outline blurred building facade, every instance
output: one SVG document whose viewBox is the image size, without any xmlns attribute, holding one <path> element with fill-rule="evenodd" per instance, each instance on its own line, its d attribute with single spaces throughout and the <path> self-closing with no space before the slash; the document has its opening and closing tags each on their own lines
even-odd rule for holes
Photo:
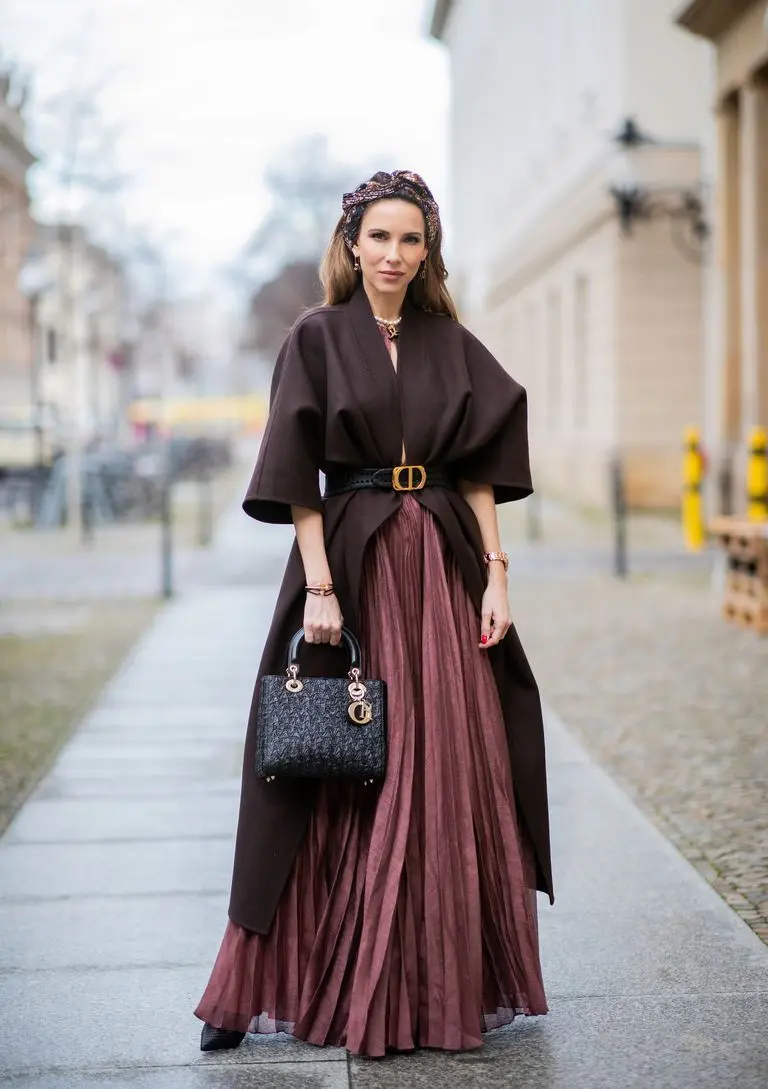
<svg viewBox="0 0 768 1089">
<path fill-rule="evenodd" d="M 217 306 L 217 301 L 207 294 L 173 298 L 159 297 L 145 308 L 133 328 L 133 390 L 135 397 L 145 399 L 181 399 L 225 395 L 233 390 L 231 331 L 226 319 Z"/>
<path fill-rule="evenodd" d="M 33 401 L 34 379 L 30 305 L 19 283 L 34 229 L 30 214 L 27 184 L 27 172 L 35 160 L 27 145 L 25 126 L 22 114 L 24 91 L 14 87 L 12 73 L 0 69 L 0 406 L 28 408 Z"/>
<path fill-rule="evenodd" d="M 713 44 L 716 58 L 716 89 L 708 100 L 716 130 L 716 174 L 717 178 L 715 290 L 719 321 L 711 326 L 706 389 L 706 429 L 709 445 L 722 465 L 734 461 L 740 479 L 750 429 L 758 425 L 768 428 L 768 5 L 765 0 L 695 0 L 678 13 L 678 24 Z"/>
<path fill-rule="evenodd" d="M 178 298 L 172 306 L 176 380 L 182 395 L 195 396 L 219 396 L 231 393 L 234 387 L 232 365 L 232 322 L 215 291 L 210 290 L 204 294 Z"/>
<path fill-rule="evenodd" d="M 685 425 L 701 419 L 703 394 L 703 267 L 700 242 L 687 215 L 632 218 L 632 200 L 621 202 L 611 189 L 631 197 L 653 191 L 670 211 L 682 208 L 686 192 L 696 197 L 705 169 L 712 70 L 710 49 L 673 22 L 680 0 L 505 0 L 436 0 L 431 33 L 448 47 L 452 77 L 451 147 L 452 273 L 462 314 L 529 391 L 532 455 L 538 486 L 587 505 L 603 506 L 608 499 L 607 462 L 614 453 L 622 454 L 632 504 L 663 507 L 679 502 L 681 437 Z M 658 142 L 637 143 L 629 119 Z M 624 128 L 624 143 L 610 138 Z"/>
<path fill-rule="evenodd" d="M 126 317 L 126 282 L 122 267 L 113 257 L 89 238 L 81 225 L 56 224 L 39 226 L 36 237 L 35 256 L 44 273 L 40 280 L 46 284 L 38 297 L 36 308 L 36 338 L 40 399 L 66 434 L 75 428 L 82 438 L 119 436 L 124 421 L 126 403 L 131 391 L 128 386 L 130 361 L 124 350 L 124 333 Z"/>
</svg>

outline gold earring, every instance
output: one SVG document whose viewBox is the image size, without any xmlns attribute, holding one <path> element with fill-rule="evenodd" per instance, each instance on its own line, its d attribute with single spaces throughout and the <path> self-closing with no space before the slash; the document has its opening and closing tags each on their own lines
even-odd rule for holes
<svg viewBox="0 0 768 1089">
<path fill-rule="evenodd" d="M 423 262 L 421 266 L 420 273 L 420 277 L 423 282 L 426 278 L 426 262 Z"/>
<path fill-rule="evenodd" d="M 358 256 L 355 256 L 354 265 L 353 267 L 355 272 L 359 272 L 361 268 L 359 258 Z"/>
</svg>

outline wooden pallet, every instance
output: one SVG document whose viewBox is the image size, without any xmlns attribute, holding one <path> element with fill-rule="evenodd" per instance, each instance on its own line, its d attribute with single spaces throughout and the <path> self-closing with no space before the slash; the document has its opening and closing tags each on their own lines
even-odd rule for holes
<svg viewBox="0 0 768 1089">
<path fill-rule="evenodd" d="M 753 598 L 763 597 L 768 604 L 768 582 L 753 573 L 739 569 L 729 568 L 726 573 L 725 584 L 727 591 L 739 594 L 747 595 Z"/>
<path fill-rule="evenodd" d="M 768 606 L 768 581 L 754 574 L 750 574 L 739 571 L 729 571 L 726 575 L 725 588 L 727 593 L 749 598 L 758 604 Z"/>
<path fill-rule="evenodd" d="M 758 633 L 768 633 L 768 524 L 751 522 L 741 519 L 723 517 L 714 520 L 708 527 L 710 535 L 716 538 L 726 554 L 727 564 L 722 614 L 727 621 L 753 630 Z"/>
<path fill-rule="evenodd" d="M 768 522 L 754 522 L 739 518 L 727 517 L 719 517 L 712 520 L 707 527 L 710 535 L 716 537 L 736 552 L 752 553 L 755 549 L 759 551 L 768 548 Z"/>
<path fill-rule="evenodd" d="M 731 592 L 726 592 L 722 607 L 722 615 L 728 621 L 744 628 L 749 628 L 760 634 L 768 634 L 768 601 L 761 601 L 747 594 Z"/>
</svg>

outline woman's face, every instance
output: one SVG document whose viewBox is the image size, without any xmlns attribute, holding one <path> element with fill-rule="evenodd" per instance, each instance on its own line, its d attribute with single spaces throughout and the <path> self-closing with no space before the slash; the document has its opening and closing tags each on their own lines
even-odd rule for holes
<svg viewBox="0 0 768 1089">
<path fill-rule="evenodd" d="M 359 258 L 363 278 L 374 291 L 386 295 L 404 295 L 408 285 L 418 272 L 421 263 L 427 256 L 424 216 L 419 207 L 408 201 L 397 199 L 383 199 L 373 203 L 366 209 L 362 219 L 358 240 L 353 249 L 355 256 Z"/>
</svg>

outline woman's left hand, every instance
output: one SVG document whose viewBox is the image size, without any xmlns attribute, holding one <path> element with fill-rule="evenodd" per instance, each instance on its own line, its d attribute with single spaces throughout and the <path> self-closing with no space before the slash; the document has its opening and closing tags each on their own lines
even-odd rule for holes
<svg viewBox="0 0 768 1089">
<path fill-rule="evenodd" d="M 488 583 L 482 599 L 481 612 L 481 640 L 479 644 L 480 648 L 486 650 L 497 644 L 503 639 L 511 625 L 511 613 L 508 598 L 506 580 Z"/>
</svg>

